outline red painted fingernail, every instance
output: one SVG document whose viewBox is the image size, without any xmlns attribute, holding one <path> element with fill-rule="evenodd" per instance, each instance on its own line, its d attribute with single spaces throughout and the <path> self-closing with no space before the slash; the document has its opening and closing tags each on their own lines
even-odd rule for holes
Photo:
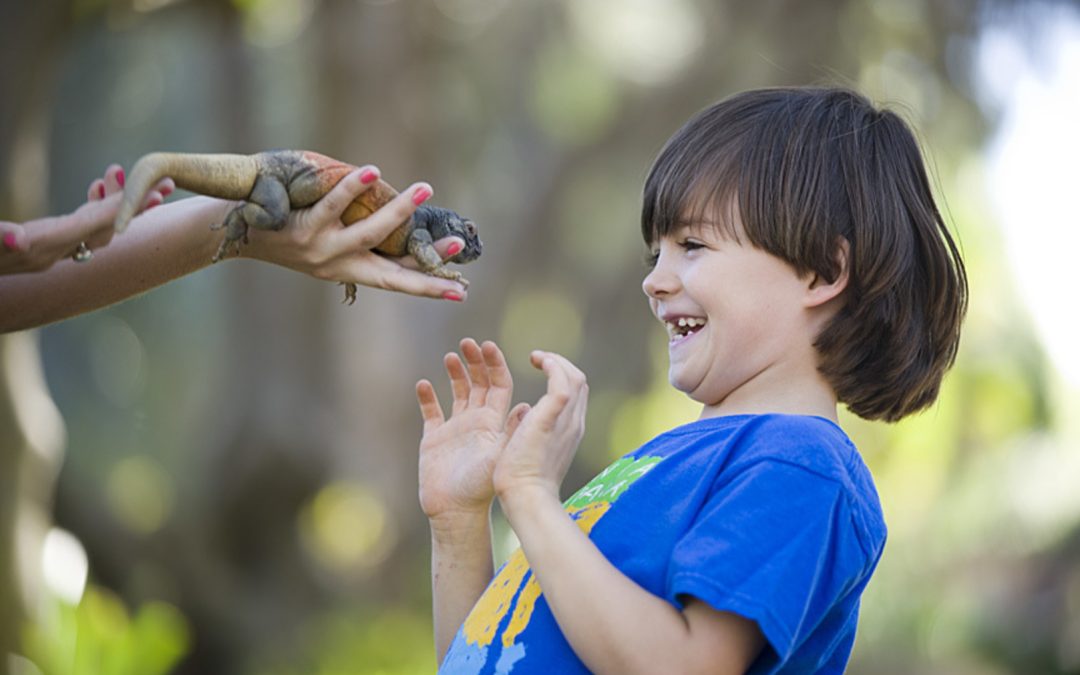
<svg viewBox="0 0 1080 675">
<path fill-rule="evenodd" d="M 98 195 L 99 193 L 99 198 L 104 198 L 105 196 L 105 187 L 103 183 L 99 184 Z"/>
<path fill-rule="evenodd" d="M 461 243 L 453 242 L 448 248 L 447 252 L 449 256 L 455 255 L 461 251 L 463 247 Z"/>
<path fill-rule="evenodd" d="M 153 198 L 147 203 L 146 210 L 151 209 L 161 204 L 161 200 L 157 199 L 158 198 Z"/>
<path fill-rule="evenodd" d="M 17 247 L 15 234 L 13 232 L 9 232 L 4 234 L 3 238 L 3 242 L 6 247 L 10 250 L 16 250 L 16 246 Z"/>
<path fill-rule="evenodd" d="M 165 197 L 169 196 L 174 190 L 174 188 L 170 186 L 164 186 L 159 192 Z"/>
<path fill-rule="evenodd" d="M 432 192 L 429 188 L 423 187 L 425 188 L 421 188 L 414 194 L 413 201 L 415 205 L 419 205 L 432 196 Z"/>
<path fill-rule="evenodd" d="M 116 174 L 116 181 L 120 187 L 124 187 L 125 183 L 125 174 L 122 168 Z"/>
<path fill-rule="evenodd" d="M 463 301 L 463 296 L 459 293 L 452 291 L 447 291 L 443 293 L 442 298 L 448 300 L 452 301 L 459 302 Z"/>
<path fill-rule="evenodd" d="M 369 169 L 361 173 L 360 178 L 361 183 L 365 185 L 369 184 L 376 180 L 378 174 L 374 171 Z"/>
</svg>

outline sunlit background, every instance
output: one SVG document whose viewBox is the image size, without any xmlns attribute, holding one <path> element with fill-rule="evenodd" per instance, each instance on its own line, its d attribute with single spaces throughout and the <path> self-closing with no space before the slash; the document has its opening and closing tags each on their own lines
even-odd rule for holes
<svg viewBox="0 0 1080 675">
<path fill-rule="evenodd" d="M 0 369 L 11 395 L 0 398 L 0 434 L 19 428 L 29 443 L 0 454 L 0 656 L 18 673 L 275 675 L 433 672 L 427 527 L 416 501 L 416 451 L 420 428 L 412 392 L 418 377 L 433 377 L 444 394 L 440 358 L 464 336 L 498 339 L 513 363 L 520 399 L 535 400 L 543 381 L 526 366 L 530 348 L 553 349 L 573 358 L 591 379 L 589 424 L 566 493 L 651 435 L 694 418 L 695 406 L 667 386 L 664 337 L 640 294 L 643 248 L 638 235 L 639 193 L 646 169 L 664 140 L 692 113 L 723 96 L 753 86 L 823 83 L 852 85 L 902 113 L 920 132 L 947 220 L 959 235 L 973 292 L 961 351 L 935 408 L 893 427 L 842 417 L 874 471 L 891 533 L 885 557 L 865 596 L 851 674 L 1080 674 L 1080 314 L 1077 252 L 1080 248 L 1080 9 L 1077 4 L 1012 0 L 847 0 L 750 2 L 673 0 L 4 0 L 0 42 L 0 217 L 15 220 L 73 209 L 105 166 L 157 150 L 250 152 L 283 147 L 314 149 L 357 164 L 372 162 L 399 188 L 422 178 L 436 186 L 435 202 L 473 216 L 485 240 L 485 256 L 468 269 L 470 296 L 464 306 L 362 290 L 356 306 L 341 306 L 339 287 L 250 262 L 227 262 L 115 307 L 14 338 Z M 496 519 L 499 557 L 516 545 L 503 520 Z"/>
</svg>

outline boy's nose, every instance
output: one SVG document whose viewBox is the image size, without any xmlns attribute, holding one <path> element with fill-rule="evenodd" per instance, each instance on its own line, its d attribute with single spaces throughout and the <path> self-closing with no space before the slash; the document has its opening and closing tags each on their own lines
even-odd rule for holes
<svg viewBox="0 0 1080 675">
<path fill-rule="evenodd" d="M 642 282 L 642 288 L 646 295 L 652 298 L 656 299 L 668 296 L 675 291 L 677 284 L 675 276 L 666 271 L 659 261 L 647 275 Z"/>
</svg>

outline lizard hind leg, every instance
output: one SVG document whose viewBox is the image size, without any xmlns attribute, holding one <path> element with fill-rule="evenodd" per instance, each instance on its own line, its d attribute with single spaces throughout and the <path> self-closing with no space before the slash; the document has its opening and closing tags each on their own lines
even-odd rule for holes
<svg viewBox="0 0 1080 675">
<path fill-rule="evenodd" d="M 247 232 L 247 225 L 242 213 L 243 206 L 238 206 L 229 212 L 222 224 L 212 226 L 212 229 L 225 229 L 225 234 L 212 260 L 213 264 L 227 257 L 231 248 L 238 253 L 240 241 L 246 240 Z"/>
<path fill-rule="evenodd" d="M 241 206 L 247 226 L 265 230 L 280 230 L 285 226 L 290 209 L 290 199 L 285 185 L 277 179 L 263 174 L 257 178 L 247 202 Z"/>
<path fill-rule="evenodd" d="M 216 263 L 227 255 L 230 248 L 238 253 L 240 244 L 248 242 L 248 228 L 253 227 L 266 230 L 281 230 L 286 223 L 290 207 L 288 194 L 283 184 L 275 179 L 261 174 L 257 179 L 247 201 L 230 211 L 223 224 L 214 229 L 225 229 L 226 234 L 212 260 Z"/>
</svg>

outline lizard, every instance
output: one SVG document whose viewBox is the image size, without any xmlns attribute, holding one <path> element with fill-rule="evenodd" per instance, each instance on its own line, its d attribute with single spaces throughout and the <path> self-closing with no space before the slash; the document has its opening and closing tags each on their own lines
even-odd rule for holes
<svg viewBox="0 0 1080 675">
<path fill-rule="evenodd" d="M 171 177 L 178 187 L 202 195 L 244 201 L 228 213 L 223 223 L 214 226 L 226 233 L 211 262 L 217 263 L 247 240 L 248 227 L 277 230 L 285 226 L 290 210 L 308 207 L 324 196 L 343 178 L 358 167 L 315 152 L 296 150 L 272 150 L 251 155 L 156 152 L 145 155 L 135 163 L 125 183 L 123 197 L 114 224 L 116 231 L 122 232 L 136 213 L 147 192 L 162 178 Z M 420 207 L 373 250 L 388 256 L 411 255 L 425 273 L 469 285 L 459 271 L 447 269 L 432 242 L 447 236 L 458 236 L 465 241 L 463 249 L 445 262 L 468 263 L 479 257 L 483 249 L 474 222 L 448 209 L 426 205 Z M 397 196 L 398 191 L 380 178 L 348 205 L 341 217 L 343 224 L 349 225 L 368 216 Z M 357 286 L 345 282 L 346 302 L 355 303 Z"/>
</svg>

